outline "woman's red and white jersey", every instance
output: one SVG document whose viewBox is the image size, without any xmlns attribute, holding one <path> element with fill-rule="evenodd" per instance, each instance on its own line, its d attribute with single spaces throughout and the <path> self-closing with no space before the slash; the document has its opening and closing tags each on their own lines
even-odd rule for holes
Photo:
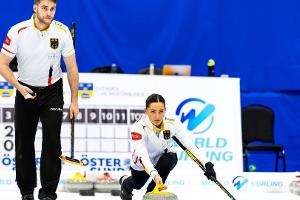
<svg viewBox="0 0 300 200">
<path fill-rule="evenodd" d="M 19 80 L 29 85 L 36 86 L 45 86 L 49 85 L 49 74 L 53 84 L 62 77 L 62 71 L 60 66 L 61 56 L 67 57 L 75 53 L 71 34 L 67 26 L 57 21 L 53 20 L 48 29 L 41 31 L 36 28 L 34 24 L 34 14 L 30 19 L 19 23 L 11 27 L 7 35 L 1 51 L 4 54 L 12 58 L 16 55 L 18 62 L 18 80 Z"/>
<path fill-rule="evenodd" d="M 174 152 L 173 142 L 172 137 L 174 136 L 188 148 L 201 162 L 205 164 L 208 160 L 202 155 L 200 151 L 195 145 L 192 139 L 188 133 L 184 131 L 180 124 L 173 119 L 166 117 L 164 118 L 163 123 L 161 131 L 154 127 L 147 115 L 143 115 L 137 122 L 132 125 L 131 130 L 131 140 L 134 151 L 132 155 L 131 166 L 134 169 L 140 171 L 145 170 L 153 179 L 157 173 L 154 167 L 159 159 L 163 153 L 168 152 Z"/>
</svg>

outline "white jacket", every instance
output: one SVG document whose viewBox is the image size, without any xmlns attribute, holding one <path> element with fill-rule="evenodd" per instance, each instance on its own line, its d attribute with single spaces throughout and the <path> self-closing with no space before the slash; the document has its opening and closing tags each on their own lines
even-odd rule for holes
<svg viewBox="0 0 300 200">
<path fill-rule="evenodd" d="M 165 117 L 163 121 L 163 128 L 160 132 L 156 133 L 154 130 L 154 126 L 151 122 L 147 115 L 143 115 L 140 120 L 134 123 L 131 128 L 131 140 L 134 150 L 133 155 L 132 153 L 131 167 L 136 170 L 141 171 L 145 170 L 153 179 L 158 173 L 154 167 L 163 153 L 168 152 L 174 152 L 172 136 L 176 136 L 176 138 L 194 154 L 200 162 L 204 164 L 208 161 L 206 157 L 201 155 L 199 149 L 195 145 L 192 139 L 180 126 L 180 124 L 173 119 Z M 169 130 L 170 135 L 166 134 L 165 130 Z"/>
<path fill-rule="evenodd" d="M 19 23 L 13 26 L 9 31 L 1 50 L 2 53 L 12 58 L 16 55 L 18 62 L 18 80 L 32 86 L 48 86 L 50 68 L 53 69 L 51 79 L 52 84 L 59 80 L 63 76 L 60 64 L 61 62 L 61 56 L 66 57 L 73 55 L 75 52 L 71 34 L 67 26 L 57 21 L 53 20 L 47 30 L 41 31 L 35 28 L 34 21 L 34 14 L 30 19 Z"/>
</svg>

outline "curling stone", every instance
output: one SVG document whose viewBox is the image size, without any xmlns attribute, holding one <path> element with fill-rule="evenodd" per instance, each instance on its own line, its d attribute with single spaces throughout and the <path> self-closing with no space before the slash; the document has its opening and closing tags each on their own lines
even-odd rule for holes
<svg viewBox="0 0 300 200">
<path fill-rule="evenodd" d="M 111 175 L 107 172 L 105 172 L 102 176 L 98 177 L 94 184 L 94 187 L 96 192 L 105 193 L 111 193 L 112 190 L 120 190 L 120 186 L 119 181 L 111 177 Z"/>
<path fill-rule="evenodd" d="M 79 172 L 76 172 L 75 176 L 71 178 L 69 178 L 63 181 L 63 187 L 64 191 L 69 192 L 80 192 L 81 190 L 85 191 L 86 190 L 93 190 L 93 182 L 89 180 L 85 177 Z"/>
<path fill-rule="evenodd" d="M 297 177 L 296 175 L 296 180 L 292 181 L 289 185 L 289 190 L 292 194 L 299 195 L 300 197 L 300 175 L 298 175 Z"/>
<path fill-rule="evenodd" d="M 173 193 L 169 192 L 163 192 L 161 191 L 167 189 L 167 186 L 163 185 L 156 185 L 152 192 L 148 192 L 147 194 L 143 195 L 143 200 L 178 200 L 177 196 Z"/>
</svg>

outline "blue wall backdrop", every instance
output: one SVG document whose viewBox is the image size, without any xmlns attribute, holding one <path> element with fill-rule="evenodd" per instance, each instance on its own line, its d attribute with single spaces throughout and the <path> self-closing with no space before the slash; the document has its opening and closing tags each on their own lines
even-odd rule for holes
<svg viewBox="0 0 300 200">
<path fill-rule="evenodd" d="M 76 46 L 77 57 L 80 72 L 87 72 L 96 67 L 115 63 L 127 73 L 134 73 L 152 63 L 159 67 L 165 64 L 192 64 L 192 76 L 205 76 L 207 72 L 206 64 L 209 58 L 213 58 L 216 62 L 216 75 L 227 74 L 233 77 L 241 77 L 241 98 L 242 106 L 252 103 L 263 103 L 273 108 L 275 112 L 275 128 L 276 142 L 282 144 L 286 147 L 287 165 L 287 171 L 300 171 L 300 161 L 297 148 L 300 144 L 298 137 L 300 132 L 300 78 L 300 0 L 277 1 L 273 0 L 254 0 L 250 1 L 230 0 L 186 0 L 71 0 L 58 0 L 56 19 L 62 22 L 70 27 L 73 20 L 77 23 Z M 3 2 L 0 14 L 0 41 L 4 41 L 8 29 L 16 23 L 31 18 L 33 1 L 16 0 Z M 253 156 L 253 162 L 259 171 L 272 171 L 274 158 L 270 155 L 265 155 L 265 157 Z"/>
</svg>

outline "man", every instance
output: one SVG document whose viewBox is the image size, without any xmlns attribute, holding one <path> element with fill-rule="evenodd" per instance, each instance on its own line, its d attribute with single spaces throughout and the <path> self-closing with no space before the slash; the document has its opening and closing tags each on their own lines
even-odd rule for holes
<svg viewBox="0 0 300 200">
<path fill-rule="evenodd" d="M 17 89 L 15 100 L 15 147 L 16 169 L 16 181 L 22 195 L 22 200 L 33 200 L 34 189 L 37 185 L 34 142 L 38 120 L 42 122 L 43 137 L 40 168 L 41 189 L 39 191 L 38 198 L 42 200 L 51 200 L 57 198 L 56 191 L 60 176 L 61 170 L 61 162 L 59 158 L 61 154 L 60 132 L 62 121 L 63 100 L 62 73 L 60 66 L 61 55 L 66 63 L 68 80 L 71 91 L 70 118 L 76 119 L 78 112 L 78 72 L 72 38 L 69 29 L 61 23 L 53 20 L 56 9 L 56 0 L 34 0 L 33 9 L 34 13 L 30 20 L 24 21 L 13 26 L 9 31 L 0 53 L 0 73 L 7 81 Z M 18 81 L 8 66 L 11 60 L 16 56 L 18 60 Z"/>
</svg>

